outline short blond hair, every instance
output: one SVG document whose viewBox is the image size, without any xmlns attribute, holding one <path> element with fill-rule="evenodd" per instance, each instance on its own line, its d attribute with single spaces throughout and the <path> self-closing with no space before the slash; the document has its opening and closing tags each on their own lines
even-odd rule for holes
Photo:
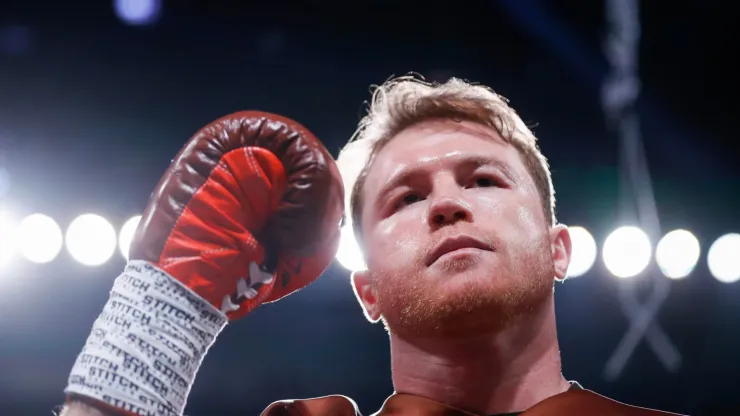
<svg viewBox="0 0 740 416">
<path fill-rule="evenodd" d="M 346 189 L 345 210 L 358 242 L 361 243 L 362 233 L 361 223 L 364 183 L 374 158 L 383 147 L 403 130 L 424 121 L 434 119 L 449 119 L 471 121 L 494 129 L 519 151 L 538 191 L 545 215 L 550 224 L 555 224 L 555 197 L 548 162 L 537 147 L 537 139 L 517 114 L 508 104 L 508 100 L 487 87 L 470 83 L 454 77 L 444 83 L 430 83 L 415 75 L 392 78 L 383 84 L 374 88 L 367 115 L 362 118 L 355 133 L 346 146 L 340 151 L 337 161 Z"/>
</svg>

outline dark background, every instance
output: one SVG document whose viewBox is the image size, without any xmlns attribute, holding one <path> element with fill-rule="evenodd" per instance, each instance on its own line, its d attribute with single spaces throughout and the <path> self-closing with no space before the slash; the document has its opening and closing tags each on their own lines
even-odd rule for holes
<svg viewBox="0 0 740 416">
<path fill-rule="evenodd" d="M 0 193 L 0 202 L 20 215 L 43 211 L 64 226 L 80 213 L 94 211 L 117 225 L 141 212 L 152 189 L 172 157 L 192 133 L 212 119 L 245 108 L 281 113 L 308 126 L 335 154 L 352 133 L 368 99 L 369 85 L 413 70 L 437 81 L 456 76 L 484 83 L 505 96 L 534 129 L 552 165 L 561 222 L 586 226 L 600 242 L 624 218 L 620 209 L 618 136 L 608 129 L 600 102 L 601 86 L 609 68 L 601 48 L 606 30 L 603 1 L 507 1 L 403 2 L 386 0 L 333 2 L 165 1 L 158 23 L 143 27 L 126 26 L 116 16 L 111 2 L 43 2 L 15 0 L 0 4 L 0 167 L 9 175 L 11 187 Z M 657 319 L 684 357 L 681 370 L 667 373 L 643 340 L 618 380 L 604 380 L 604 365 L 630 324 L 619 308 L 618 288 L 625 283 L 610 276 L 600 260 L 588 275 L 557 286 L 557 312 L 565 375 L 602 394 L 633 404 L 698 415 L 740 415 L 740 358 L 740 284 L 722 284 L 711 278 L 706 265 L 706 247 L 720 235 L 740 230 L 740 174 L 736 131 L 739 15 L 733 1 L 641 1 L 640 75 L 642 83 L 638 112 L 663 229 L 688 228 L 696 234 L 704 248 L 700 263 L 689 278 L 672 283 L 670 294 Z M 273 400 L 339 393 L 354 397 L 364 414 L 374 413 L 391 392 L 387 335 L 381 326 L 366 323 L 351 291 L 346 270 L 335 264 L 317 283 L 279 303 L 265 306 L 226 329 L 204 362 L 189 399 L 188 415 L 256 415 Z M 120 254 L 99 269 L 77 265 L 64 250 L 54 262 L 42 266 L 17 262 L 10 271 L 0 272 L 0 413 L 11 415 L 50 414 L 50 408 L 61 403 L 67 374 L 108 294 L 109 286 L 124 264 Z M 660 278 L 654 266 L 637 279 Z"/>
</svg>

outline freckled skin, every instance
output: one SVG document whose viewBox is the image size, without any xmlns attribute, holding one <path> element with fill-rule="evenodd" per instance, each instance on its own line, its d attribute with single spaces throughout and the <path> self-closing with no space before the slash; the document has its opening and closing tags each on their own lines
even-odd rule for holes
<svg viewBox="0 0 740 416">
<path fill-rule="evenodd" d="M 365 186 L 365 202 L 362 220 L 368 270 L 376 290 L 379 312 L 391 330 L 418 336 L 449 337 L 500 331 L 518 317 L 537 307 L 552 295 L 554 275 L 550 244 L 550 227 L 544 215 L 539 196 L 516 148 L 508 144 L 493 130 L 473 123 L 441 120 L 421 123 L 402 132 L 381 150 L 370 169 Z M 465 249 L 427 265 L 429 254 L 444 238 L 466 234 L 485 242 L 491 250 Z M 404 183 L 379 197 L 393 175 L 410 170 L 417 172 Z M 499 161 L 502 166 L 469 164 L 469 159 L 490 158 Z"/>
</svg>

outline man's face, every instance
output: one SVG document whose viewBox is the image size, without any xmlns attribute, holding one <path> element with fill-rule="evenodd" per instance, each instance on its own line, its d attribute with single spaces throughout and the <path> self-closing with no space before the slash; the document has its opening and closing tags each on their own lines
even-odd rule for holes
<svg viewBox="0 0 740 416">
<path fill-rule="evenodd" d="M 391 330 L 418 336 L 462 336 L 499 331 L 514 318 L 534 309 L 552 294 L 554 277 L 558 275 L 553 265 L 551 229 L 546 221 L 536 188 L 516 149 L 504 141 L 494 130 L 469 122 L 440 120 L 420 123 L 402 132 L 385 146 L 376 157 L 366 179 L 362 220 L 368 280 L 374 295 L 361 300 L 379 313 Z"/>
</svg>

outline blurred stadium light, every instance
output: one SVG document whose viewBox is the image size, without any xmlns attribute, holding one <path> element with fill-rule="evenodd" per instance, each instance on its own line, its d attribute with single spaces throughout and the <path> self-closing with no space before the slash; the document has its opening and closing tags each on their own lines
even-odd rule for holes
<svg viewBox="0 0 740 416">
<path fill-rule="evenodd" d="M 120 231 L 119 236 L 119 248 L 122 255 L 127 261 L 128 259 L 131 242 L 133 238 L 135 232 L 141 219 L 141 215 L 139 215 L 131 218 L 125 222 Z"/>
<path fill-rule="evenodd" d="M 116 247 L 116 233 L 112 225 L 104 218 L 98 215 L 92 214 L 83 214 L 76 218 L 69 226 L 66 233 L 66 246 L 68 251 L 73 258 L 80 263 L 87 266 L 98 266 L 103 264 L 109 260 L 115 251 Z"/>
<path fill-rule="evenodd" d="M 16 235 L 17 237 L 17 246 L 20 253 L 31 262 L 40 264 L 52 262 L 59 254 L 63 246 L 63 234 L 61 229 L 57 223 L 51 218 L 45 215 L 36 213 L 29 216 L 20 222 Z"/>
<path fill-rule="evenodd" d="M 569 226 L 572 248 L 571 262 L 569 266 L 567 276 L 570 277 L 578 277 L 583 275 L 590 270 L 594 263 L 597 255 L 597 247 L 594 237 L 585 228 L 578 226 Z"/>
<path fill-rule="evenodd" d="M 606 239 L 603 246 L 603 260 L 610 273 L 619 278 L 628 278 L 633 277 L 641 273 L 649 264 L 652 254 L 652 250 L 651 243 L 646 233 L 638 227 L 630 226 L 624 226 L 613 231 Z"/>
<path fill-rule="evenodd" d="M 129 25 L 146 25 L 154 23 L 158 20 L 161 12 L 161 0 L 114 0 L 114 7 L 116 14 L 123 22 Z"/>
<path fill-rule="evenodd" d="M 693 271 L 699 260 L 701 248 L 698 240 L 690 231 L 679 229 L 670 232 L 663 237 L 658 244 L 655 253 L 656 261 L 660 269 L 665 276 L 674 279 L 680 279 L 686 277 Z"/>
<path fill-rule="evenodd" d="M 740 280 L 740 234 L 733 233 L 724 235 L 719 238 L 710 246 L 707 258 L 709 270 L 718 281 L 725 283 L 732 283 Z"/>
<path fill-rule="evenodd" d="M 348 223 L 341 228 L 340 245 L 336 257 L 337 261 L 345 268 L 352 272 L 364 270 L 367 268 L 360 248 L 355 238 L 352 226 Z"/>
</svg>

